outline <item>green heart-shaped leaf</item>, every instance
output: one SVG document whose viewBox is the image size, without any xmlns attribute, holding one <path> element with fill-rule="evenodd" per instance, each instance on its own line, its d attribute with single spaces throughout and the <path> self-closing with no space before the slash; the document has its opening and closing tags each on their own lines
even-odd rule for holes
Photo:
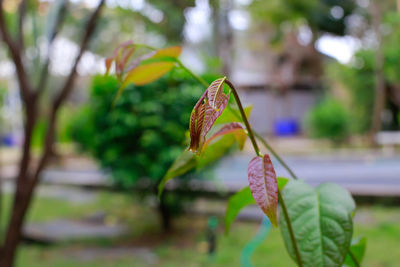
<svg viewBox="0 0 400 267">
<path fill-rule="evenodd" d="M 297 246 L 293 246 L 289 229 L 281 208 L 280 206 L 280 228 L 287 249 L 291 257 L 297 262 L 296 251 L 296 247 L 301 260 L 302 266 L 335 267 L 341 267 L 349 248 L 353 231 L 353 227 L 352 214 L 355 208 L 355 204 L 349 192 L 336 184 L 328 183 L 321 184 L 315 189 L 301 181 L 290 181 L 285 187 L 282 194 L 287 209 Z"/>
</svg>

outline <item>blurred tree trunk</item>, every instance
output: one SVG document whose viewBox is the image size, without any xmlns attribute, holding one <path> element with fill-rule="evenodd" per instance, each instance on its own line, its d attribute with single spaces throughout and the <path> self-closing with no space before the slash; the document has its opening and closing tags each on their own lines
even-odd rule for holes
<svg viewBox="0 0 400 267">
<path fill-rule="evenodd" d="M 369 141 L 371 145 L 376 145 L 375 136 L 380 131 L 382 122 L 381 119 L 381 115 L 385 105 L 385 90 L 384 65 L 384 60 L 382 39 L 382 35 L 380 29 L 382 14 L 381 8 L 378 1 L 370 1 L 370 11 L 372 19 L 372 24 L 375 34 L 377 41 L 377 45 L 375 53 L 375 72 L 374 70 L 375 88 L 374 105 L 373 110 L 372 119 L 369 137 Z"/>
<path fill-rule="evenodd" d="M 159 205 L 158 206 L 161 222 L 164 232 L 169 232 L 171 229 L 171 216 L 168 204 L 167 204 L 165 196 L 166 194 L 165 192 L 161 197 L 159 201 Z"/>
<path fill-rule="evenodd" d="M 232 0 L 216 0 L 211 2 L 213 10 L 213 40 L 216 53 L 215 53 L 221 62 L 221 70 L 222 74 L 229 77 L 231 73 L 232 61 L 232 54 L 233 34 L 232 29 L 229 22 L 229 11 L 232 10 L 233 5 Z"/>
<path fill-rule="evenodd" d="M 12 205 L 10 218 L 5 233 L 5 237 L 0 249 L 0 267 L 10 267 L 14 266 L 16 252 L 21 237 L 25 217 L 31 203 L 36 187 L 40 180 L 40 176 L 50 157 L 53 145 L 57 120 L 57 115 L 60 108 L 66 100 L 72 91 L 78 64 L 83 54 L 86 50 L 89 42 L 95 30 L 100 12 L 104 4 L 105 0 L 101 0 L 90 17 L 86 25 L 83 29 L 83 34 L 78 54 L 74 62 L 70 72 L 56 97 L 49 103 L 45 103 L 50 107 L 50 112 L 47 118 L 48 122 L 44 144 L 38 162 L 32 162 L 31 147 L 33 133 L 34 129 L 37 124 L 40 97 L 44 92 L 48 78 L 48 74 L 49 58 L 45 59 L 43 66 L 34 66 L 42 69 L 40 80 L 37 87 L 33 83 L 24 63 L 24 58 L 23 25 L 26 9 L 27 0 L 22 0 L 20 4 L 18 18 L 18 34 L 15 40 L 10 33 L 10 25 L 7 25 L 3 8 L 0 9 L 0 31 L 2 40 L 9 51 L 11 60 L 14 62 L 17 78 L 24 108 L 25 121 L 24 126 L 24 141 L 21 161 L 20 159 L 18 174 L 15 180 L 15 191 Z M 58 18 L 55 22 L 49 43 L 50 47 L 62 24 L 67 1 L 62 1 L 59 11 Z M 2 0 L 0 0 L 0 7 L 2 7 Z"/>
</svg>

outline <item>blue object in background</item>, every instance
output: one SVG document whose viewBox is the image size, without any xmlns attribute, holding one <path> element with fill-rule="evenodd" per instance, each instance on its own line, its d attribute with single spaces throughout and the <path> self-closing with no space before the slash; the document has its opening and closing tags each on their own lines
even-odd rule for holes
<svg viewBox="0 0 400 267">
<path fill-rule="evenodd" d="M 14 136 L 11 134 L 7 134 L 9 135 L 2 136 L 1 139 L 1 144 L 8 147 L 11 147 L 16 145 L 16 141 Z"/>
<path fill-rule="evenodd" d="M 274 135 L 279 137 L 286 136 L 293 136 L 299 134 L 299 125 L 295 118 L 283 118 L 275 120 L 274 125 Z"/>
</svg>

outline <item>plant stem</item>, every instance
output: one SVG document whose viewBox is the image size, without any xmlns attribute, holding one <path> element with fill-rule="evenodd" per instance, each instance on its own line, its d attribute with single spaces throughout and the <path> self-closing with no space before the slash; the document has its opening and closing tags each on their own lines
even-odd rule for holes
<svg viewBox="0 0 400 267">
<path fill-rule="evenodd" d="M 207 88 L 208 88 L 209 84 L 202 78 L 199 76 L 195 74 L 182 63 L 179 59 L 175 59 L 176 62 L 179 66 L 180 67 L 190 74 L 193 77 L 197 80 L 203 85 Z"/>
<path fill-rule="evenodd" d="M 246 128 L 248 132 L 248 135 L 251 141 L 255 151 L 258 156 L 262 157 L 262 155 L 259 148 L 255 138 L 251 127 L 246 116 L 237 91 L 233 85 L 229 80 L 225 80 L 225 82 L 231 89 L 241 114 L 242 119 L 245 124 Z"/>
<path fill-rule="evenodd" d="M 289 231 L 289 233 L 292 243 L 296 256 L 297 262 L 300 267 L 304 266 L 303 265 L 300 254 L 297 244 L 294 234 L 293 228 L 287 210 L 287 208 L 284 201 L 282 196 L 280 190 L 278 190 L 278 198 L 282 208 L 283 214 L 285 218 L 286 223 Z"/>
<path fill-rule="evenodd" d="M 256 132 L 254 132 L 257 139 L 263 144 L 266 149 L 270 151 L 282 166 L 289 172 L 290 176 L 294 179 L 298 179 L 298 178 L 292 170 L 286 163 L 279 155 L 265 140 L 261 135 Z"/>
<path fill-rule="evenodd" d="M 353 253 L 352 252 L 350 248 L 349 249 L 349 254 L 356 267 L 360 267 L 360 265 L 357 259 Z"/>
<path fill-rule="evenodd" d="M 289 173 L 293 179 L 298 179 L 298 178 L 292 170 L 286 163 L 279 155 L 268 143 L 260 134 L 255 131 L 253 131 L 255 136 L 263 145 L 267 150 L 271 152 L 273 155 L 278 161 Z M 228 106 L 228 107 L 234 115 L 235 116 L 239 119 L 242 119 L 232 107 Z"/>
</svg>

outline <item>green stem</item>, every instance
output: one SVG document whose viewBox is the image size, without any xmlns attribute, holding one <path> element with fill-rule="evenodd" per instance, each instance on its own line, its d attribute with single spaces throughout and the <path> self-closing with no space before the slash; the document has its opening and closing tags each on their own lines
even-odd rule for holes
<svg viewBox="0 0 400 267">
<path fill-rule="evenodd" d="M 198 81 L 204 86 L 207 88 L 208 88 L 209 84 L 202 78 L 199 76 L 195 74 L 183 64 L 180 60 L 176 58 L 175 60 L 178 65 L 187 72 Z"/>
<path fill-rule="evenodd" d="M 285 218 L 286 223 L 289 231 L 289 233 L 293 246 L 296 256 L 297 262 L 300 267 L 304 266 L 303 265 L 300 254 L 295 237 L 293 229 L 290 218 L 288 214 L 287 208 L 282 196 L 280 190 L 278 190 L 278 198 L 282 208 L 283 214 Z"/>
<path fill-rule="evenodd" d="M 278 161 L 289 173 L 293 179 L 298 179 L 298 178 L 292 170 L 286 163 L 279 155 L 268 143 L 260 134 L 255 131 L 253 131 L 256 138 L 262 143 L 265 148 L 273 154 L 273 155 Z M 228 106 L 228 107 L 234 115 L 235 116 L 239 119 L 241 118 L 237 113 L 232 107 Z"/>
<path fill-rule="evenodd" d="M 263 144 L 265 148 L 271 152 L 278 161 L 289 173 L 293 179 L 298 179 L 298 178 L 292 170 L 286 163 L 279 155 L 265 140 L 261 135 L 256 132 L 255 131 L 255 135 L 259 141 Z"/>
<path fill-rule="evenodd" d="M 360 265 L 357 259 L 353 253 L 352 252 L 350 248 L 349 249 L 349 254 L 356 267 L 360 267 Z"/>
<path fill-rule="evenodd" d="M 231 89 L 237 104 L 243 121 L 245 125 L 248 132 L 248 135 L 251 141 L 255 151 L 258 156 L 262 157 L 262 155 L 259 148 L 254 135 L 252 129 L 246 116 L 237 91 L 233 85 L 229 80 L 225 80 L 225 82 Z"/>
</svg>

